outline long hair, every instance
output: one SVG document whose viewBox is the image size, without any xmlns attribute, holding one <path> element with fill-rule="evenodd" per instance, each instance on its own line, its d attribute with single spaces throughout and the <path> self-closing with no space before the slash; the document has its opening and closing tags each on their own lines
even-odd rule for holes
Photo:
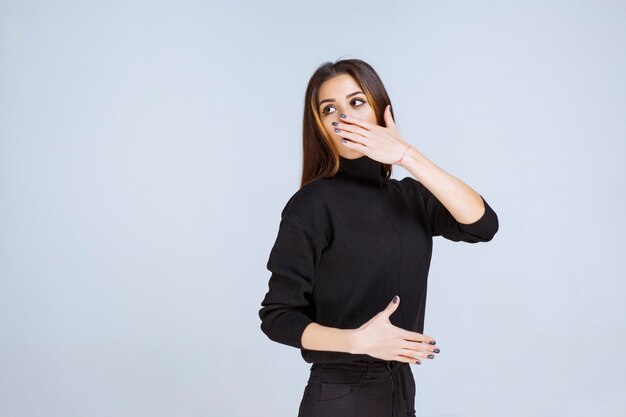
<svg viewBox="0 0 626 417">
<path fill-rule="evenodd" d="M 333 62 L 325 62 L 318 67 L 310 78 L 305 95 L 303 121 L 303 160 L 301 182 L 300 187 L 316 179 L 333 176 L 338 172 L 340 161 L 338 151 L 334 143 L 325 130 L 322 124 L 317 103 L 319 99 L 318 94 L 320 86 L 327 80 L 340 74 L 350 74 L 365 94 L 376 116 L 377 125 L 386 126 L 384 119 L 384 111 L 390 100 L 382 81 L 372 66 L 360 59 L 344 59 Z M 381 174 L 390 179 L 392 171 L 392 164 L 381 164 Z"/>
</svg>

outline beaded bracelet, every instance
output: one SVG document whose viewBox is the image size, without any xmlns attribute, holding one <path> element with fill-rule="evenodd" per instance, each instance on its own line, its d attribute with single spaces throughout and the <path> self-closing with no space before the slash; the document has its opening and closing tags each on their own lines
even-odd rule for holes
<svg viewBox="0 0 626 417">
<path fill-rule="evenodd" d="M 405 151 L 404 152 L 404 153 L 400 159 L 397 161 L 393 163 L 396 164 L 397 164 L 401 162 L 409 148 L 412 146 L 409 144 Z"/>
</svg>

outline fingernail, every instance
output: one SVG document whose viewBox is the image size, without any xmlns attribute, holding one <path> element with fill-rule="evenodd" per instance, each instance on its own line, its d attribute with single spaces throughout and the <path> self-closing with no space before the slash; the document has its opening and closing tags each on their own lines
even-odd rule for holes
<svg viewBox="0 0 626 417">
<path fill-rule="evenodd" d="M 343 143 L 347 143 L 347 140 L 342 138 L 341 142 Z"/>
<path fill-rule="evenodd" d="M 429 341 L 429 344 L 434 345 L 436 344 L 436 341 Z"/>
<path fill-rule="evenodd" d="M 436 348 L 438 349 L 434 349 L 435 354 L 436 353 L 440 353 L 440 349 Z"/>
<path fill-rule="evenodd" d="M 395 304 L 396 304 L 398 299 L 398 296 L 394 296 L 393 300 L 391 301 Z"/>
<path fill-rule="evenodd" d="M 333 130 L 337 133 L 340 133 L 340 130 L 336 128 Z"/>
<path fill-rule="evenodd" d="M 334 121 L 333 120 L 332 125 L 337 126 L 339 125 L 339 123 Z"/>
<path fill-rule="evenodd" d="M 341 114 L 338 116 L 345 119 L 346 117 L 346 115 L 345 114 Z"/>
</svg>

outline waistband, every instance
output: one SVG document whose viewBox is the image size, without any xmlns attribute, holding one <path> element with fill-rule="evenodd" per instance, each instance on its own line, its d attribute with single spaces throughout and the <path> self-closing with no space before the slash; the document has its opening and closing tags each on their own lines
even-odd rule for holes
<svg viewBox="0 0 626 417">
<path fill-rule="evenodd" d="M 369 369 L 373 371 L 393 371 L 405 367 L 410 367 L 409 363 L 392 360 L 393 361 L 371 360 L 357 360 L 359 361 L 326 363 L 312 363 L 310 369 L 312 370 L 320 368 L 327 368 L 353 370 L 360 370 Z"/>
</svg>

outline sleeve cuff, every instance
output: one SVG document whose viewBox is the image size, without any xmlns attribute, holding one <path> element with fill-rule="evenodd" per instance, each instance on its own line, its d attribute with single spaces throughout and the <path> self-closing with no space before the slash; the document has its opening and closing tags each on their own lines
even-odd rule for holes
<svg viewBox="0 0 626 417">
<path fill-rule="evenodd" d="M 458 223 L 460 229 L 474 236 L 481 238 L 481 240 L 487 241 L 491 240 L 498 230 L 499 224 L 497 216 L 495 212 L 483 197 L 481 194 L 480 196 L 484 204 L 485 210 L 482 216 L 474 222 L 469 224 Z"/>
</svg>

